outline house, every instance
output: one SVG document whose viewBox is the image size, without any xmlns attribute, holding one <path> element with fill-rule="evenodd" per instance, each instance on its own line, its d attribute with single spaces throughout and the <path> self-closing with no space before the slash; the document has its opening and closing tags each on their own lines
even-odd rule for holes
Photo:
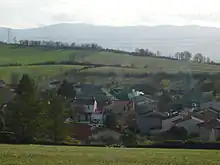
<svg viewBox="0 0 220 165">
<path fill-rule="evenodd" d="M 155 103 L 156 101 L 149 97 L 141 95 L 137 96 L 132 99 L 135 105 L 140 105 L 152 103 Z"/>
<path fill-rule="evenodd" d="M 199 140 L 205 140 L 205 141 L 209 140 L 213 141 L 214 139 L 214 141 L 219 139 L 220 137 L 220 120 L 218 119 L 214 119 L 212 120 L 198 124 L 199 130 Z"/>
<path fill-rule="evenodd" d="M 91 126 L 93 126 L 102 127 L 104 122 L 104 118 L 103 109 L 98 107 L 97 101 L 93 98 L 87 97 L 89 98 L 78 98 L 74 101 L 73 106 L 77 113 L 77 123 L 82 123 L 87 124 Z"/>
<path fill-rule="evenodd" d="M 170 92 L 170 93 L 172 100 L 178 100 L 182 99 L 184 95 L 184 91 L 182 90 L 175 90 L 171 89 Z"/>
<path fill-rule="evenodd" d="M 144 83 L 146 84 L 135 84 L 131 86 L 130 85 L 130 90 L 134 90 L 133 89 L 136 91 L 140 91 L 144 93 L 145 94 L 147 94 L 152 95 L 158 91 L 156 87 L 153 87 L 157 85 L 153 84 L 153 85 L 148 84 Z"/>
<path fill-rule="evenodd" d="M 158 111 L 158 105 L 156 101 L 148 97 L 144 96 L 138 96 L 134 98 L 133 99 L 133 103 L 134 109 L 136 112 L 136 113 L 140 115 L 145 114 L 149 112 Z"/>
<path fill-rule="evenodd" d="M 163 132 L 165 132 L 169 130 L 174 126 L 176 126 L 176 124 L 175 123 L 179 121 L 184 120 L 182 119 L 186 116 L 185 114 L 175 113 L 165 113 L 166 116 L 164 117 L 162 121 L 162 125 L 161 129 L 156 129 L 152 130 L 150 134 L 153 135 L 157 135 Z"/>
<path fill-rule="evenodd" d="M 214 101 L 215 100 L 207 102 L 206 103 L 200 104 L 200 109 L 203 110 L 209 110 L 217 112 L 217 113 L 220 112 L 220 102 Z"/>
<path fill-rule="evenodd" d="M 140 91 L 136 91 L 135 89 L 132 89 L 132 92 L 128 93 L 128 97 L 130 101 L 131 100 L 136 97 L 142 95 L 144 95 L 144 93 Z"/>
<path fill-rule="evenodd" d="M 10 89 L 12 88 L 7 87 L 4 87 L 0 88 L 0 107 L 1 105 L 1 104 L 5 104 L 12 100 L 15 95 L 15 93 Z"/>
<path fill-rule="evenodd" d="M 188 133 L 188 135 L 196 134 L 199 133 L 199 129 L 198 124 L 202 123 L 203 122 L 205 121 L 200 119 L 189 115 L 182 119 L 177 121 L 175 121 L 175 125 L 178 127 L 182 127 L 185 128 Z"/>
<path fill-rule="evenodd" d="M 116 101 L 111 101 L 113 102 L 109 105 L 107 105 L 104 107 L 106 111 L 110 111 L 116 114 L 117 115 L 119 115 L 125 112 L 132 111 L 133 111 L 133 102 L 131 101 L 126 101 L 114 100 Z"/>
<path fill-rule="evenodd" d="M 163 119 L 167 117 L 165 114 L 158 112 L 150 112 L 143 114 L 138 114 L 138 112 L 136 117 L 137 125 L 137 126 L 141 134 L 151 134 L 149 133 L 153 130 L 157 130 L 162 128 L 162 123 Z"/>
<path fill-rule="evenodd" d="M 59 86 L 63 83 L 62 82 L 58 80 L 54 80 L 50 82 L 49 85 L 50 90 L 51 89 L 61 87 Z"/>
<path fill-rule="evenodd" d="M 90 94 L 93 93 L 102 92 L 102 86 L 101 85 L 87 84 L 77 84 L 79 85 L 74 85 L 74 87 L 76 90 L 77 94 L 80 93 Z"/>
<path fill-rule="evenodd" d="M 0 88 L 2 88 L 6 86 L 6 83 L 2 80 L 0 80 Z"/>
<path fill-rule="evenodd" d="M 170 115 L 169 113 L 168 117 L 163 120 L 162 121 L 162 129 L 159 131 L 164 132 L 170 130 L 174 125 L 175 127 L 175 122 L 183 119 L 184 116 L 177 113 L 178 114 Z"/>
<path fill-rule="evenodd" d="M 112 104 L 105 106 L 104 109 L 105 114 L 108 115 L 108 111 L 111 115 L 112 112 L 116 117 L 116 121 L 118 125 L 122 128 L 126 125 L 127 121 L 127 117 L 132 114 L 136 114 L 134 112 L 133 106 L 133 102 L 131 101 L 126 101 L 114 100 L 116 101 L 112 101 Z"/>
</svg>

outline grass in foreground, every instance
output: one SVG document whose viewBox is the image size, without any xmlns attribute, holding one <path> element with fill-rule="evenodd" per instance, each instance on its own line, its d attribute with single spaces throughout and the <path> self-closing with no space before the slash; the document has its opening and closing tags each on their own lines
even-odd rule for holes
<svg viewBox="0 0 220 165">
<path fill-rule="evenodd" d="M 220 164 L 220 151 L 214 150 L 193 150 L 171 149 L 137 149 L 115 148 L 103 148 L 81 147 L 64 147 L 46 146 L 24 145 L 0 145 L 0 165 L 56 165 L 60 164 L 67 165 L 132 165 L 195 165 L 216 165 Z"/>
</svg>

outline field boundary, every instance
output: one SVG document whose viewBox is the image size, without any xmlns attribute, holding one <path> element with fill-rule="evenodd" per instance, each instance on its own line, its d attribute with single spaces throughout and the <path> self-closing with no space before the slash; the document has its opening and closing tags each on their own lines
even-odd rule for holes
<svg viewBox="0 0 220 165">
<path fill-rule="evenodd" d="M 146 145 L 114 145 L 96 144 L 75 144 L 57 143 L 39 143 L 33 142 L 35 143 L 0 143 L 0 144 L 4 144 L 21 145 L 36 145 L 55 146 L 67 146 L 72 147 L 70 146 L 81 147 L 96 147 L 101 148 L 105 147 L 124 148 L 151 148 L 170 149 L 201 149 L 205 150 L 207 149 L 209 150 L 214 149 L 212 150 L 220 149 L 220 142 L 188 142 L 184 143 L 184 142 L 158 143 Z"/>
</svg>

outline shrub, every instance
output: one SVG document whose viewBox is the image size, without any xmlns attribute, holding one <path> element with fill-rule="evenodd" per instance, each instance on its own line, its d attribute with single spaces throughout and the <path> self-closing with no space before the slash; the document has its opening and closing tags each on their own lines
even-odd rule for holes
<svg viewBox="0 0 220 165">
<path fill-rule="evenodd" d="M 16 137 L 15 137 L 14 133 L 5 131 L 1 131 L 0 134 L 0 143 L 12 143 L 16 141 Z"/>
<path fill-rule="evenodd" d="M 121 140 L 123 144 L 123 145 L 127 146 L 132 145 L 137 145 L 137 139 L 135 135 L 131 133 L 127 132 L 126 132 L 121 136 Z"/>
<path fill-rule="evenodd" d="M 73 138 L 69 136 L 68 136 L 64 139 L 64 143 L 69 144 L 80 144 L 80 141 L 75 139 L 76 138 Z"/>
</svg>

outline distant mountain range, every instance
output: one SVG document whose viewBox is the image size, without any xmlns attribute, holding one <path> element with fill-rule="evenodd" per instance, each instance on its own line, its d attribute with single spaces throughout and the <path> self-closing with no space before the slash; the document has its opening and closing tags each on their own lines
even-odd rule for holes
<svg viewBox="0 0 220 165">
<path fill-rule="evenodd" d="M 11 37 L 12 39 L 15 35 L 18 40 L 26 39 L 31 40 L 54 40 L 71 43 L 73 42 L 78 43 L 96 43 L 106 48 L 112 48 L 126 50 L 130 51 L 136 48 L 146 48 L 152 51 L 160 51 L 162 55 L 166 56 L 173 55 L 175 52 L 187 50 L 193 53 L 200 52 L 207 56 L 211 57 L 214 60 L 220 61 L 220 29 L 210 27 L 188 26 L 135 26 L 119 27 L 101 26 L 97 26 L 86 24 L 56 24 L 54 25 L 46 26 L 37 28 L 27 29 L 11 29 Z M 8 37 L 7 28 L 0 28 L 0 41 L 6 41 Z"/>
</svg>

